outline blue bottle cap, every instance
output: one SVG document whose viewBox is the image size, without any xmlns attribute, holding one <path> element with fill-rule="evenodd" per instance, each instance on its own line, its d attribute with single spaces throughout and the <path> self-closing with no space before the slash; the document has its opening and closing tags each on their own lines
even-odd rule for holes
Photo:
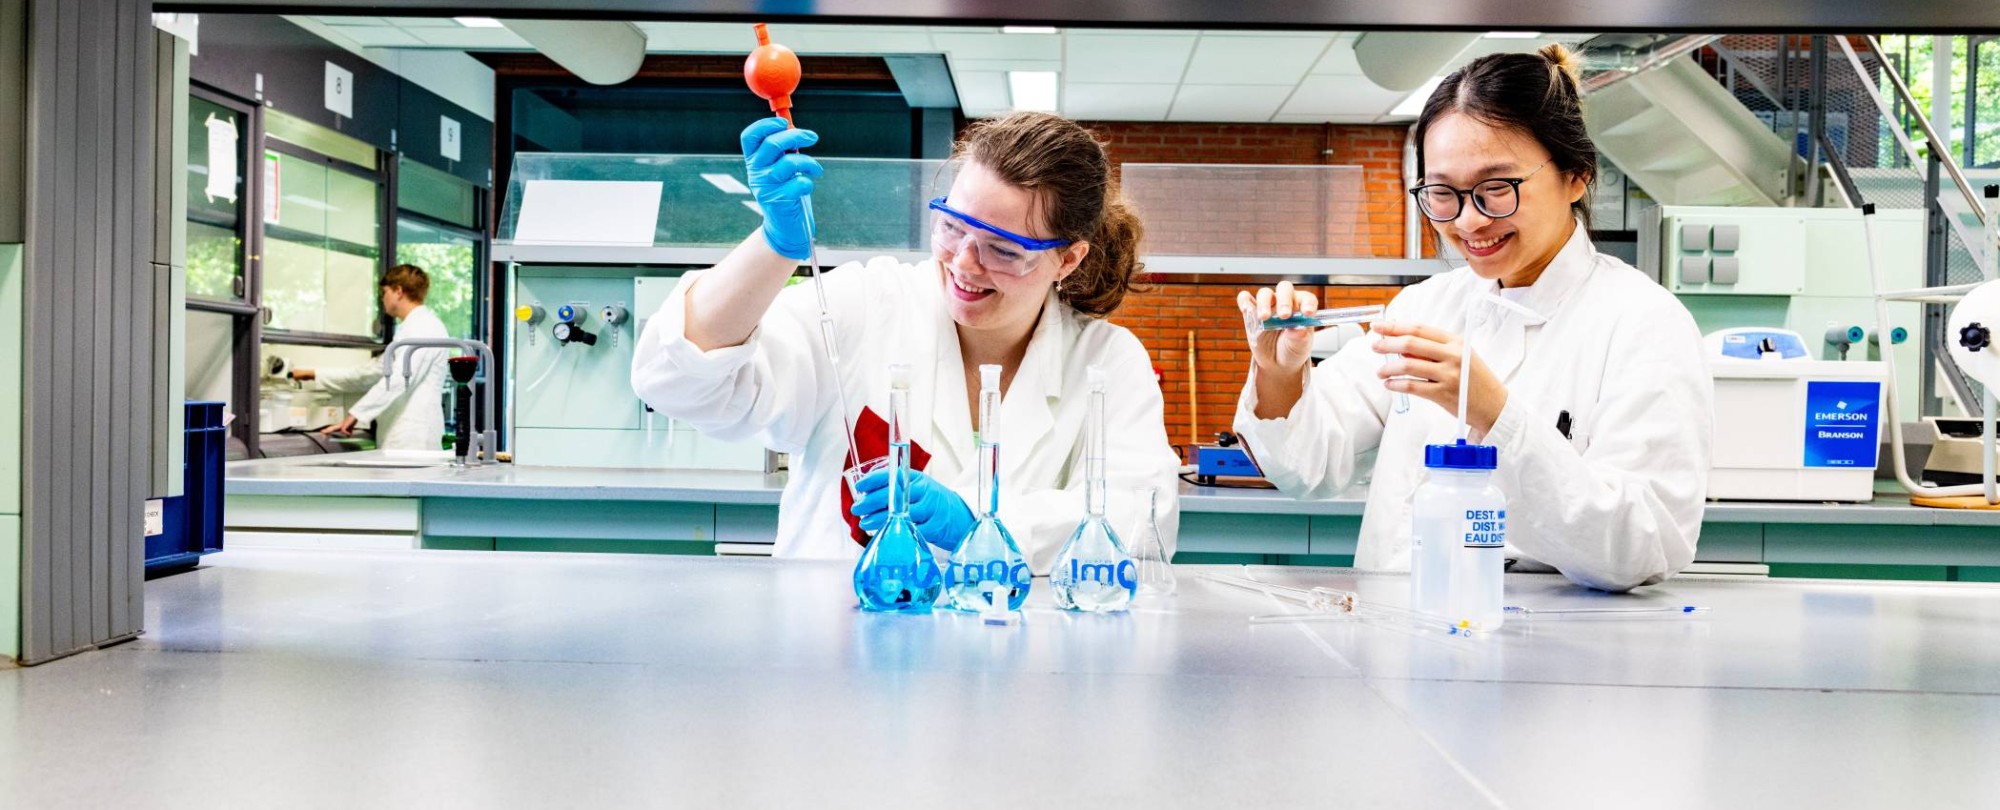
<svg viewBox="0 0 2000 810">
<path fill-rule="evenodd" d="M 1478 470 L 1494 470 L 1497 465 L 1497 448 L 1493 446 L 1468 444 L 1463 438 L 1453 444 L 1445 445 L 1441 444 L 1425 445 L 1425 467 L 1435 469 Z"/>
</svg>

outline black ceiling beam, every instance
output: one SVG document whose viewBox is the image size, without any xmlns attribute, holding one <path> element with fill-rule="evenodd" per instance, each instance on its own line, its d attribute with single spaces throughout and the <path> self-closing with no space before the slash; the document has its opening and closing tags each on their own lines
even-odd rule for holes
<svg viewBox="0 0 2000 810">
<path fill-rule="evenodd" d="M 1991 0 L 1422 0 L 1415 2 L 1388 0 L 414 0 L 402 3 L 371 0 L 170 0 L 155 3 L 156 10 L 373 16 L 484 16 L 582 19 L 746 21 L 948 25 L 1032 24 L 1087 27 L 1376 30 L 1387 29 L 1733 33 L 2000 33 L 2000 6 Z"/>
</svg>

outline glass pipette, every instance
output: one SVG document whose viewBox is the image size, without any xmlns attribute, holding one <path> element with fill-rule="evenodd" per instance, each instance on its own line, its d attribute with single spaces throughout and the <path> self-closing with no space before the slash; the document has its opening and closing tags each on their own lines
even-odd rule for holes
<svg viewBox="0 0 2000 810">
<path fill-rule="evenodd" d="M 850 469 L 859 468 L 860 460 L 854 433 L 854 417 L 848 406 L 844 383 L 839 371 L 841 362 L 833 319 L 823 286 L 820 263 L 817 256 L 816 237 L 810 197 L 804 199 L 808 227 L 809 249 L 811 257 L 810 271 L 819 307 L 819 322 L 837 396 L 847 441 L 847 456 Z"/>
<path fill-rule="evenodd" d="M 1316 310 L 1311 313 L 1298 313 L 1286 318 L 1271 317 L 1262 321 L 1262 328 L 1269 330 L 1297 329 L 1372 322 L 1379 320 L 1385 309 L 1382 305 L 1357 306 Z"/>
<path fill-rule="evenodd" d="M 1311 313 L 1298 313 L 1286 318 L 1271 317 L 1264 320 L 1260 326 L 1266 330 L 1306 329 L 1345 324 L 1370 323 L 1380 320 L 1385 310 L 1384 305 L 1365 305 L 1359 306 L 1325 309 L 1321 309 Z M 1397 393 L 1394 397 L 1395 413 L 1406 413 L 1410 407 L 1407 393 Z"/>
<path fill-rule="evenodd" d="M 1689 605 L 1667 606 L 1587 608 L 1531 608 L 1520 606 L 1506 606 L 1504 611 L 1508 617 L 1530 619 L 1667 618 L 1701 618 L 1711 610 L 1707 607 Z"/>
<path fill-rule="evenodd" d="M 1456 635 L 1470 635 L 1470 626 L 1463 622 L 1454 623 L 1440 617 L 1394 606 L 1364 601 L 1354 592 L 1322 587 L 1304 588 L 1281 585 L 1216 573 L 1204 573 L 1203 579 L 1220 584 L 1272 596 L 1305 607 L 1308 613 L 1255 615 L 1249 618 L 1250 624 L 1267 624 L 1336 621 L 1363 619 L 1389 619 L 1427 629 L 1440 630 Z"/>
<path fill-rule="evenodd" d="M 767 26 L 757 22 L 752 26 L 758 45 L 745 62 L 746 83 L 754 93 L 770 102 L 771 110 L 789 125 L 795 125 L 791 111 L 791 95 L 800 82 L 802 70 L 796 54 L 789 48 L 771 42 Z M 843 382 L 839 370 L 841 360 L 833 321 L 823 285 L 820 262 L 817 255 L 816 228 L 811 199 L 809 195 L 802 200 L 807 229 L 810 263 L 809 268 L 818 304 L 820 328 L 831 368 L 847 442 L 848 469 L 858 469 L 861 461 L 854 434 L 854 416 L 849 410 Z"/>
<path fill-rule="evenodd" d="M 1202 574 L 1203 579 L 1219 584 L 1268 595 L 1289 601 L 1319 613 L 1352 613 L 1358 597 L 1353 592 L 1321 587 L 1308 589 L 1263 582 L 1246 578 L 1210 572 Z"/>
<path fill-rule="evenodd" d="M 1362 601 L 1357 597 L 1350 595 L 1350 599 L 1341 605 L 1345 614 L 1324 612 L 1254 615 L 1248 621 L 1253 624 L 1315 623 L 1341 619 L 1384 620 L 1424 630 L 1441 631 L 1451 635 L 1470 636 L 1473 632 L 1470 622 L 1462 621 L 1453 622 L 1442 617 L 1394 606 Z"/>
</svg>

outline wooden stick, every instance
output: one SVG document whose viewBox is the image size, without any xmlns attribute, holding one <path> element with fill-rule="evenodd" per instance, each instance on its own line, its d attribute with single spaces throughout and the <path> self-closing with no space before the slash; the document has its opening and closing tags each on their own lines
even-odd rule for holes
<svg viewBox="0 0 2000 810">
<path fill-rule="evenodd" d="M 1199 442 L 1197 411 L 1197 381 L 1198 377 L 1196 367 L 1197 355 L 1195 330 L 1189 330 L 1188 335 L 1189 407 L 1188 421 L 1190 453 L 1193 445 Z"/>
</svg>

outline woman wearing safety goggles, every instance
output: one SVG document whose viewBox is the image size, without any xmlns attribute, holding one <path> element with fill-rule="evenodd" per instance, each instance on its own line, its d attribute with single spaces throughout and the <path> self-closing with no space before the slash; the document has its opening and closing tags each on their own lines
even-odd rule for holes
<svg viewBox="0 0 2000 810">
<path fill-rule="evenodd" d="M 651 407 L 720 439 L 754 440 L 791 455 L 790 476 L 783 493 L 775 553 L 779 556 L 854 559 L 887 514 L 887 472 L 866 475 L 850 491 L 842 473 L 886 455 L 887 367 L 894 362 L 910 366 L 910 410 L 904 426 L 912 441 L 911 519 L 929 542 L 949 551 L 971 528 L 976 487 L 977 431 L 987 429 L 1000 443 L 1001 515 L 1036 573 L 1043 573 L 1084 513 L 1082 443 L 1089 366 L 1107 374 L 1109 516 L 1121 532 L 1139 521 L 1148 506 L 1124 494 L 1146 486 L 1161 492 L 1160 529 L 1170 552 L 1176 535 L 1178 463 L 1165 434 L 1162 398 L 1147 351 L 1128 331 L 1103 320 L 1134 287 L 1141 226 L 1110 182 L 1110 164 L 1100 143 L 1073 121 L 1042 113 L 1019 113 L 971 125 L 953 149 L 957 170 L 948 193 L 928 203 L 931 258 L 912 265 L 887 256 L 836 268 L 822 277 L 833 328 L 824 331 L 814 291 L 784 288 L 801 261 L 810 261 L 813 224 L 806 199 L 825 169 L 799 150 L 817 143 L 817 135 L 770 118 L 753 123 L 741 136 L 749 183 L 765 223 L 715 268 L 689 274 L 650 322 L 634 354 L 633 387 Z M 995 426 L 976 425 L 980 365 L 1001 366 L 1002 398 Z M 828 332 L 836 343 L 837 366 L 823 345 Z"/>
</svg>

